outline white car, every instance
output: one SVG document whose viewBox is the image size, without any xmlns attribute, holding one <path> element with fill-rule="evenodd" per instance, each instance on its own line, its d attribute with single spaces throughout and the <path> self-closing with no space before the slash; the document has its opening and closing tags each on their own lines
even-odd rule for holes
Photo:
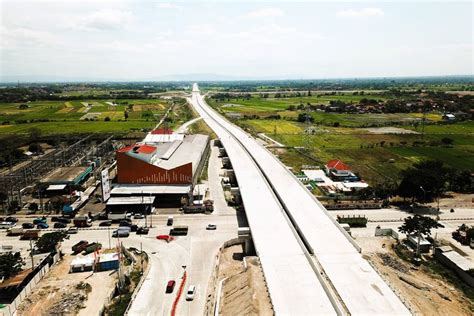
<svg viewBox="0 0 474 316">
<path fill-rule="evenodd" d="M 186 300 L 189 301 L 193 300 L 195 295 L 196 287 L 194 285 L 190 285 L 186 294 Z"/>
<path fill-rule="evenodd" d="M 216 230 L 217 226 L 214 224 L 208 224 L 206 228 L 206 230 Z"/>
<path fill-rule="evenodd" d="M 143 219 L 144 217 L 144 215 L 140 213 L 136 213 L 134 216 L 134 219 Z"/>
</svg>

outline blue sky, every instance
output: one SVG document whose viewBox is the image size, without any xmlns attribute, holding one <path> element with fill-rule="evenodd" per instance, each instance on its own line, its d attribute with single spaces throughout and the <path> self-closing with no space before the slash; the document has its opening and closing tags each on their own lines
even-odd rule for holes
<svg viewBox="0 0 474 316">
<path fill-rule="evenodd" d="M 179 74 L 218 74 L 242 78 L 323 78 L 473 74 L 473 7 L 471 2 L 440 1 L 398 2 L 377 1 L 367 2 L 312 1 L 298 2 L 272 1 L 248 2 L 223 1 L 207 2 L 196 1 L 178 2 L 143 1 L 50 1 L 44 0 L 26 1 L 1 0 L 0 43 L 0 72 L 3 77 L 26 76 L 55 76 L 69 78 L 132 80 L 144 80 Z"/>
</svg>

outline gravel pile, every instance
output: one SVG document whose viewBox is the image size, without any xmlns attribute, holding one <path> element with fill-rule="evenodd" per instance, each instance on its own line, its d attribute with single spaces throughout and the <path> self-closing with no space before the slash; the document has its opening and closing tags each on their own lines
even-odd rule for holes
<svg viewBox="0 0 474 316">
<path fill-rule="evenodd" d="M 71 293 L 69 294 L 63 294 L 61 300 L 51 307 L 48 314 L 58 314 L 60 315 L 73 312 L 84 307 L 84 302 L 87 298 L 87 296 L 81 293 Z"/>
<path fill-rule="evenodd" d="M 399 260 L 388 254 L 382 253 L 379 254 L 379 255 L 385 265 L 397 270 L 398 271 L 404 273 L 409 273 L 409 268 L 408 268 L 402 263 Z"/>
</svg>

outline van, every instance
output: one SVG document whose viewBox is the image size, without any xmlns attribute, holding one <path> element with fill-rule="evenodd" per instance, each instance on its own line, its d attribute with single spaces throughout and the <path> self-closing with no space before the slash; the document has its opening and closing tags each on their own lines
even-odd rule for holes
<svg viewBox="0 0 474 316">
<path fill-rule="evenodd" d="M 112 233 L 112 237 L 128 237 L 130 234 L 130 230 L 128 229 L 117 229 Z M 125 228 L 124 226 L 123 228 Z"/>
<path fill-rule="evenodd" d="M 186 296 L 186 300 L 188 301 L 192 301 L 194 299 L 196 287 L 194 285 L 190 285 L 187 291 Z"/>
<path fill-rule="evenodd" d="M 167 220 L 167 226 L 172 226 L 173 224 L 173 220 L 174 222 L 173 216 L 169 216 Z"/>
</svg>

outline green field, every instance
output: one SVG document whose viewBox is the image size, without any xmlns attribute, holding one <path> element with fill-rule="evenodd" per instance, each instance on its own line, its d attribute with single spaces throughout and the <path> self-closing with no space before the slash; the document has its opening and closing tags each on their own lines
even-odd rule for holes
<svg viewBox="0 0 474 316">
<path fill-rule="evenodd" d="M 348 164 L 367 181 L 373 184 L 387 180 L 392 182 L 398 178 L 400 170 L 407 168 L 415 162 L 425 159 L 438 159 L 455 168 L 474 170 L 474 126 L 471 121 L 452 125 L 440 125 L 427 130 L 423 138 L 421 134 L 373 134 L 362 128 L 338 128 L 322 126 L 315 126 L 311 135 L 304 134 L 307 125 L 293 121 L 277 120 L 237 120 L 238 124 L 257 133 L 261 132 L 288 146 L 309 148 L 308 153 L 313 159 L 306 157 L 291 149 L 278 153 L 283 162 L 297 170 L 304 164 L 317 164 L 321 165 L 331 159 L 338 158 Z M 440 142 L 443 137 L 450 137 L 454 142 L 452 147 L 441 146 Z M 412 143 L 421 141 L 426 142 L 422 145 Z"/>
<path fill-rule="evenodd" d="M 261 117 L 279 114 L 282 118 L 297 119 L 299 111 L 290 111 L 287 109 L 291 106 L 297 107 L 301 104 L 304 105 L 313 104 L 311 105 L 327 104 L 331 101 L 340 100 L 346 102 L 357 102 L 364 98 L 371 98 L 379 100 L 387 99 L 378 95 L 340 95 L 330 96 L 324 95 L 322 96 L 283 98 L 263 98 L 254 96 L 249 99 L 237 98 L 220 101 L 210 98 L 207 99 L 210 105 L 216 108 L 223 113 L 238 113 L 249 116 L 254 115 Z M 329 112 L 321 112 L 309 112 L 314 119 L 315 124 L 326 125 L 330 126 L 336 123 L 342 126 L 351 127 L 361 127 L 375 125 L 407 125 L 412 124 L 414 120 L 419 120 L 423 117 L 421 113 L 411 113 L 377 114 L 372 113 L 362 114 L 344 114 Z M 441 114 L 433 113 L 426 114 L 426 119 L 431 122 L 439 122 L 442 118 Z"/>
<path fill-rule="evenodd" d="M 20 105 L 23 103 L 0 103 L 0 136 L 12 133 L 25 133 L 33 127 L 38 128 L 47 134 L 58 133 L 103 132 L 125 132 L 130 129 L 145 128 L 150 128 L 157 123 L 169 106 L 168 101 L 144 99 L 132 99 L 128 100 L 118 100 L 116 105 L 111 105 L 112 100 L 48 101 L 37 101 L 26 103 L 27 107 Z M 126 109 L 128 113 L 128 118 L 125 122 L 125 113 Z M 110 121 L 103 121 L 108 117 Z"/>
</svg>

